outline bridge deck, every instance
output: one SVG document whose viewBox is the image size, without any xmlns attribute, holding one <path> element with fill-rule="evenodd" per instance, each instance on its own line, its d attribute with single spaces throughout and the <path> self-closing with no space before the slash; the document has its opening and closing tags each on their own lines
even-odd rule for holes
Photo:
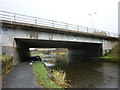
<svg viewBox="0 0 120 90">
<path fill-rule="evenodd" d="M 3 29 L 5 27 L 12 28 L 16 29 L 14 28 L 20 28 L 24 30 L 32 30 L 37 31 L 35 30 L 42 32 L 56 33 L 65 34 L 73 35 L 78 36 L 90 37 L 94 38 L 107 39 L 113 39 L 117 40 L 118 38 L 119 37 L 115 37 L 104 35 L 98 34 L 85 32 L 77 31 L 66 29 L 52 27 L 39 25 L 32 24 L 20 22 L 5 20 L 1 20 Z"/>
</svg>

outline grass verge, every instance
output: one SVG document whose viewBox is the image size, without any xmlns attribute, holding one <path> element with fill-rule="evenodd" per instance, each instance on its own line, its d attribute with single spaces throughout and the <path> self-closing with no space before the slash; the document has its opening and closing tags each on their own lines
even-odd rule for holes
<svg viewBox="0 0 120 90">
<path fill-rule="evenodd" d="M 5 74 L 6 73 L 12 68 L 13 64 L 13 57 L 11 56 L 4 55 L 0 55 L 0 59 L 2 64 L 2 74 Z"/>
<path fill-rule="evenodd" d="M 116 62 L 117 64 L 118 60 L 116 57 L 108 56 L 104 56 L 99 58 L 102 59 L 100 60 L 111 62 Z"/>
<path fill-rule="evenodd" d="M 43 88 L 63 88 L 57 84 L 48 77 L 48 73 L 43 63 L 44 62 L 36 62 L 38 63 L 34 63 L 33 66 L 33 70 L 35 74 L 35 79 L 38 84 Z"/>
<path fill-rule="evenodd" d="M 54 80 L 56 83 L 64 88 L 68 88 L 72 86 L 66 82 L 68 82 L 68 80 L 66 78 L 66 73 L 62 70 L 57 70 L 53 69 L 52 71 L 53 77 L 54 75 Z"/>
<path fill-rule="evenodd" d="M 107 53 L 102 57 L 99 58 L 104 61 L 114 62 L 118 63 L 118 45 L 114 47 Z"/>
</svg>

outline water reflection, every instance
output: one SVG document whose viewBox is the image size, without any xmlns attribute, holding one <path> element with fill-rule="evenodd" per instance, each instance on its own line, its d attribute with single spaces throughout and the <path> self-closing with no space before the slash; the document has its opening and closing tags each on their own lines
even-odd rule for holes
<svg viewBox="0 0 120 90">
<path fill-rule="evenodd" d="M 93 60 L 80 60 L 80 62 L 65 64 L 64 62 L 64 65 L 57 64 L 60 63 L 61 63 L 60 60 L 63 62 L 64 60 L 67 63 L 67 57 L 59 56 L 52 56 L 51 59 L 49 55 L 49 61 L 51 61 L 53 60 L 52 65 L 48 65 L 50 69 L 51 68 L 58 69 L 63 69 L 67 74 L 67 79 L 71 81 L 68 82 L 71 84 L 72 88 L 117 88 L 118 86 L 118 65 L 116 63 L 112 63 L 104 62 Z M 45 59 L 46 58 L 48 57 L 44 57 L 44 61 Z M 47 63 L 51 64 L 49 62 Z"/>
<path fill-rule="evenodd" d="M 48 67 L 55 66 L 55 64 L 51 64 L 51 63 L 44 62 L 44 64 Z"/>
</svg>

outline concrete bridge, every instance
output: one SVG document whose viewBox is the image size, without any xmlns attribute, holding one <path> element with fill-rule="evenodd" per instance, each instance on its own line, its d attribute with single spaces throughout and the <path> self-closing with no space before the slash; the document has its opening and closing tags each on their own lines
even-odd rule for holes
<svg viewBox="0 0 120 90">
<path fill-rule="evenodd" d="M 76 25 L 69 24 L 55 21 L 51 20 L 48 20 L 35 17 L 27 16 L 9 12 L 1 11 L 0 12 L 0 22 L 1 20 L 0 30 L 1 42 L 0 42 L 2 47 L 0 51 L 2 51 L 1 54 L 4 53 L 7 55 L 13 56 L 14 58 L 14 63 L 16 64 L 23 60 L 27 60 L 29 56 L 29 48 L 68 48 L 69 56 L 79 56 L 79 58 L 84 58 L 86 57 L 91 58 L 95 57 L 94 58 L 102 56 L 107 51 L 113 48 L 118 42 L 118 35 L 114 33 L 109 32 L 105 32 L 100 30 L 84 27 Z"/>
</svg>

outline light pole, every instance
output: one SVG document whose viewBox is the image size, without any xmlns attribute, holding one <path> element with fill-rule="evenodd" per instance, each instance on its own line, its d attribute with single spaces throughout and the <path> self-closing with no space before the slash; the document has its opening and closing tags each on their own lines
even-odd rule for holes
<svg viewBox="0 0 120 90">
<path fill-rule="evenodd" d="M 92 20 L 93 30 L 95 29 L 94 26 L 94 15 L 98 14 L 95 12 L 94 13 L 90 13 L 89 16 L 92 16 Z"/>
</svg>

